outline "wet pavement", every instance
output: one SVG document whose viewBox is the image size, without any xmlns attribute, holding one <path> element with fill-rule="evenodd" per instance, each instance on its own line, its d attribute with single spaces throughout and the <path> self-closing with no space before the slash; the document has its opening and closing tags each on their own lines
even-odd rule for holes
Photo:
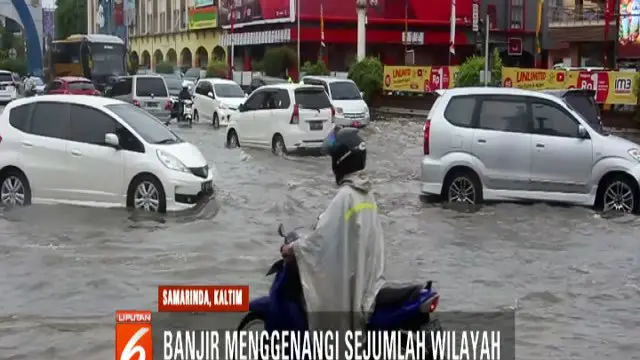
<svg viewBox="0 0 640 360">
<path fill-rule="evenodd" d="M 3 213 L 0 222 L 0 355 L 4 359 L 105 359 L 114 356 L 114 309 L 156 308 L 157 285 L 171 283 L 250 284 L 253 297 L 266 293 L 270 279 L 262 276 L 278 255 L 280 240 L 274 232 L 279 221 L 291 226 L 311 225 L 335 192 L 327 158 L 303 157 L 277 158 L 267 151 L 224 148 L 224 129 L 216 131 L 201 123 L 191 129 L 175 129 L 186 139 L 197 144 L 217 170 L 218 199 L 196 213 L 155 218 L 129 215 L 125 210 L 82 208 L 66 206 L 35 206 Z M 388 280 L 423 282 L 431 278 L 441 293 L 440 310 L 484 311 L 517 309 L 517 359 L 640 359 L 640 345 L 637 339 L 640 320 L 639 218 L 631 217 L 606 219 L 589 209 L 563 206 L 502 204 L 488 206 L 473 214 L 421 203 L 418 197 L 422 123 L 411 122 L 377 123 L 363 132 L 368 139 L 370 174 L 374 181 L 385 230 Z"/>
</svg>

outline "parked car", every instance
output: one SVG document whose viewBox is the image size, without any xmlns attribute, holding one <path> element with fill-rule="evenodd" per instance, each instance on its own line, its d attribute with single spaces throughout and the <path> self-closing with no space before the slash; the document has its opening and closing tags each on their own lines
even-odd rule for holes
<svg viewBox="0 0 640 360">
<path fill-rule="evenodd" d="M 363 94 L 352 80 L 325 76 L 305 76 L 302 81 L 306 84 L 323 86 L 329 96 L 336 111 L 336 124 L 343 126 L 362 128 L 369 124 L 370 120 L 370 114 L 369 109 L 366 103 L 363 99 Z"/>
<path fill-rule="evenodd" d="M 562 98 L 571 107 L 575 110 L 587 120 L 588 124 L 600 131 L 602 131 L 602 127 L 600 107 L 595 100 L 595 90 L 579 89 L 569 89 L 567 90 L 546 90 L 543 92 Z"/>
<path fill-rule="evenodd" d="M 561 99 L 550 94 L 511 88 L 457 88 L 438 92 L 439 96 L 434 103 L 424 127 L 424 155 L 422 161 L 421 190 L 424 195 L 441 195 L 448 201 L 476 204 L 486 200 L 521 200 L 563 202 L 631 213 L 637 211 L 640 200 L 639 184 L 640 178 L 640 146 L 632 142 L 612 135 L 608 135 L 589 125 L 583 116 Z"/>
<path fill-rule="evenodd" d="M 217 128 L 221 125 L 228 125 L 229 119 L 231 115 L 238 110 L 239 105 L 245 101 L 247 96 L 238 84 L 230 80 L 215 78 L 205 78 L 199 80 L 196 85 L 194 93 L 194 121 L 198 122 L 201 119 L 205 121 L 211 121 L 214 127 Z"/>
<path fill-rule="evenodd" d="M 20 77 L 16 74 L 6 70 L 0 70 L 0 102 L 5 103 L 12 101 L 20 97 L 23 93 L 23 85 Z"/>
<path fill-rule="evenodd" d="M 75 95 L 45 95 L 20 99 L 9 104 L 0 117 L 0 188 L 1 202 L 5 205 L 26 205 L 39 201 L 84 204 L 98 204 L 106 206 L 124 206 L 144 211 L 161 212 L 189 208 L 199 200 L 213 194 L 213 176 L 205 158 L 197 147 L 183 140 L 146 111 L 125 102 L 103 97 Z"/>
<path fill-rule="evenodd" d="M 274 154 L 286 153 L 298 150 L 318 149 L 332 127 L 335 112 L 327 95 L 322 87 L 302 84 L 279 84 L 262 86 L 252 93 L 246 101 L 239 108 L 239 112 L 232 115 L 227 129 L 226 142 L 228 147 L 242 146 L 264 148 L 270 148 Z"/>
<path fill-rule="evenodd" d="M 158 75 L 136 75 L 118 78 L 108 95 L 110 97 L 127 102 L 144 109 L 153 115 L 163 120 L 169 119 L 171 115 L 171 110 L 173 106 L 164 78 Z"/>
<path fill-rule="evenodd" d="M 45 87 L 44 93 L 49 94 L 63 94 L 86 95 L 95 95 L 100 96 L 101 94 L 95 87 L 93 83 L 88 79 L 80 77 L 62 77 L 56 79 Z"/>
<path fill-rule="evenodd" d="M 250 84 L 249 89 L 249 93 L 251 93 L 261 86 L 270 85 L 283 84 L 287 83 L 287 81 L 283 79 L 275 77 L 263 76 L 258 76 L 253 78 Z"/>
</svg>

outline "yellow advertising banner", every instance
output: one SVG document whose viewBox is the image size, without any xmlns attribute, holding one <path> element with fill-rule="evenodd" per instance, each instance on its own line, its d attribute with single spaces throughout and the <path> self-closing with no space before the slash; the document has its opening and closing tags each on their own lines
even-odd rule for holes
<svg viewBox="0 0 640 360">
<path fill-rule="evenodd" d="M 616 104 L 635 105 L 637 100 L 633 93 L 633 87 L 636 80 L 636 72 L 601 71 L 596 72 L 517 68 L 505 67 L 502 70 L 502 86 L 533 90 L 551 90 L 579 88 L 584 89 L 593 89 L 596 93 L 595 98 L 598 103 L 605 104 Z M 384 66 L 383 91 L 393 91 L 423 93 L 429 93 L 441 89 L 449 89 L 455 87 L 455 77 L 458 70 L 457 66 Z"/>
<path fill-rule="evenodd" d="M 383 90 L 388 91 L 427 93 L 440 89 L 448 89 L 454 87 L 454 79 L 458 68 L 454 66 L 384 66 L 384 73 Z"/>
</svg>

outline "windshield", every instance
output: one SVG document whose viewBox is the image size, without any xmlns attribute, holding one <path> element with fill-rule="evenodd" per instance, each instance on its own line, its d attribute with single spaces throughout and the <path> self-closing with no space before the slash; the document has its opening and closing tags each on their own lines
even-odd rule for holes
<svg viewBox="0 0 640 360">
<path fill-rule="evenodd" d="M 170 95 L 177 96 L 178 96 L 182 89 L 182 80 L 178 78 L 174 77 L 165 77 L 165 82 L 169 91 Z"/>
<path fill-rule="evenodd" d="M 166 85 L 165 87 L 165 82 L 162 77 L 148 77 L 142 76 L 137 78 L 136 87 L 136 95 L 146 97 L 168 97 Z"/>
<path fill-rule="evenodd" d="M 92 65 L 92 73 L 99 75 L 125 75 L 125 56 L 126 50 L 124 46 L 115 44 L 100 44 L 94 43 L 90 45 Z"/>
<path fill-rule="evenodd" d="M 334 82 L 329 85 L 331 93 L 332 100 L 361 100 L 362 98 L 359 90 L 353 82 L 343 81 L 339 82 Z"/>
<path fill-rule="evenodd" d="M 8 73 L 0 73 L 0 82 L 12 82 L 13 80 L 12 75 Z"/>
<path fill-rule="evenodd" d="M 80 91 L 95 90 L 95 89 L 94 85 L 90 82 L 84 81 L 77 81 L 75 82 L 69 82 L 68 85 L 69 90 L 74 91 Z"/>
<path fill-rule="evenodd" d="M 131 104 L 116 104 L 105 106 L 113 112 L 129 125 L 147 142 L 153 144 L 174 144 L 184 142 L 181 138 L 173 132 L 155 117 L 144 110 Z"/>
<path fill-rule="evenodd" d="M 191 68 L 185 72 L 184 77 L 184 78 L 191 79 L 195 79 L 199 77 L 200 75 L 200 69 L 198 68 Z"/>
<path fill-rule="evenodd" d="M 244 98 L 245 94 L 241 87 L 236 84 L 214 84 L 215 93 L 216 97 L 227 98 Z"/>
</svg>

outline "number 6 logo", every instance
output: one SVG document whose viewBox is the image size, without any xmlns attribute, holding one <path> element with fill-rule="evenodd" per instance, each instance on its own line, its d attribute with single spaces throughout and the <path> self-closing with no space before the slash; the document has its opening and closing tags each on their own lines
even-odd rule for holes
<svg viewBox="0 0 640 360">
<path fill-rule="evenodd" d="M 146 352 L 143 346 L 138 345 L 138 341 L 149 331 L 149 328 L 145 327 L 139 329 L 129 340 L 123 350 L 119 359 L 120 360 L 131 360 L 134 355 L 138 354 L 138 360 L 146 360 Z"/>
</svg>

